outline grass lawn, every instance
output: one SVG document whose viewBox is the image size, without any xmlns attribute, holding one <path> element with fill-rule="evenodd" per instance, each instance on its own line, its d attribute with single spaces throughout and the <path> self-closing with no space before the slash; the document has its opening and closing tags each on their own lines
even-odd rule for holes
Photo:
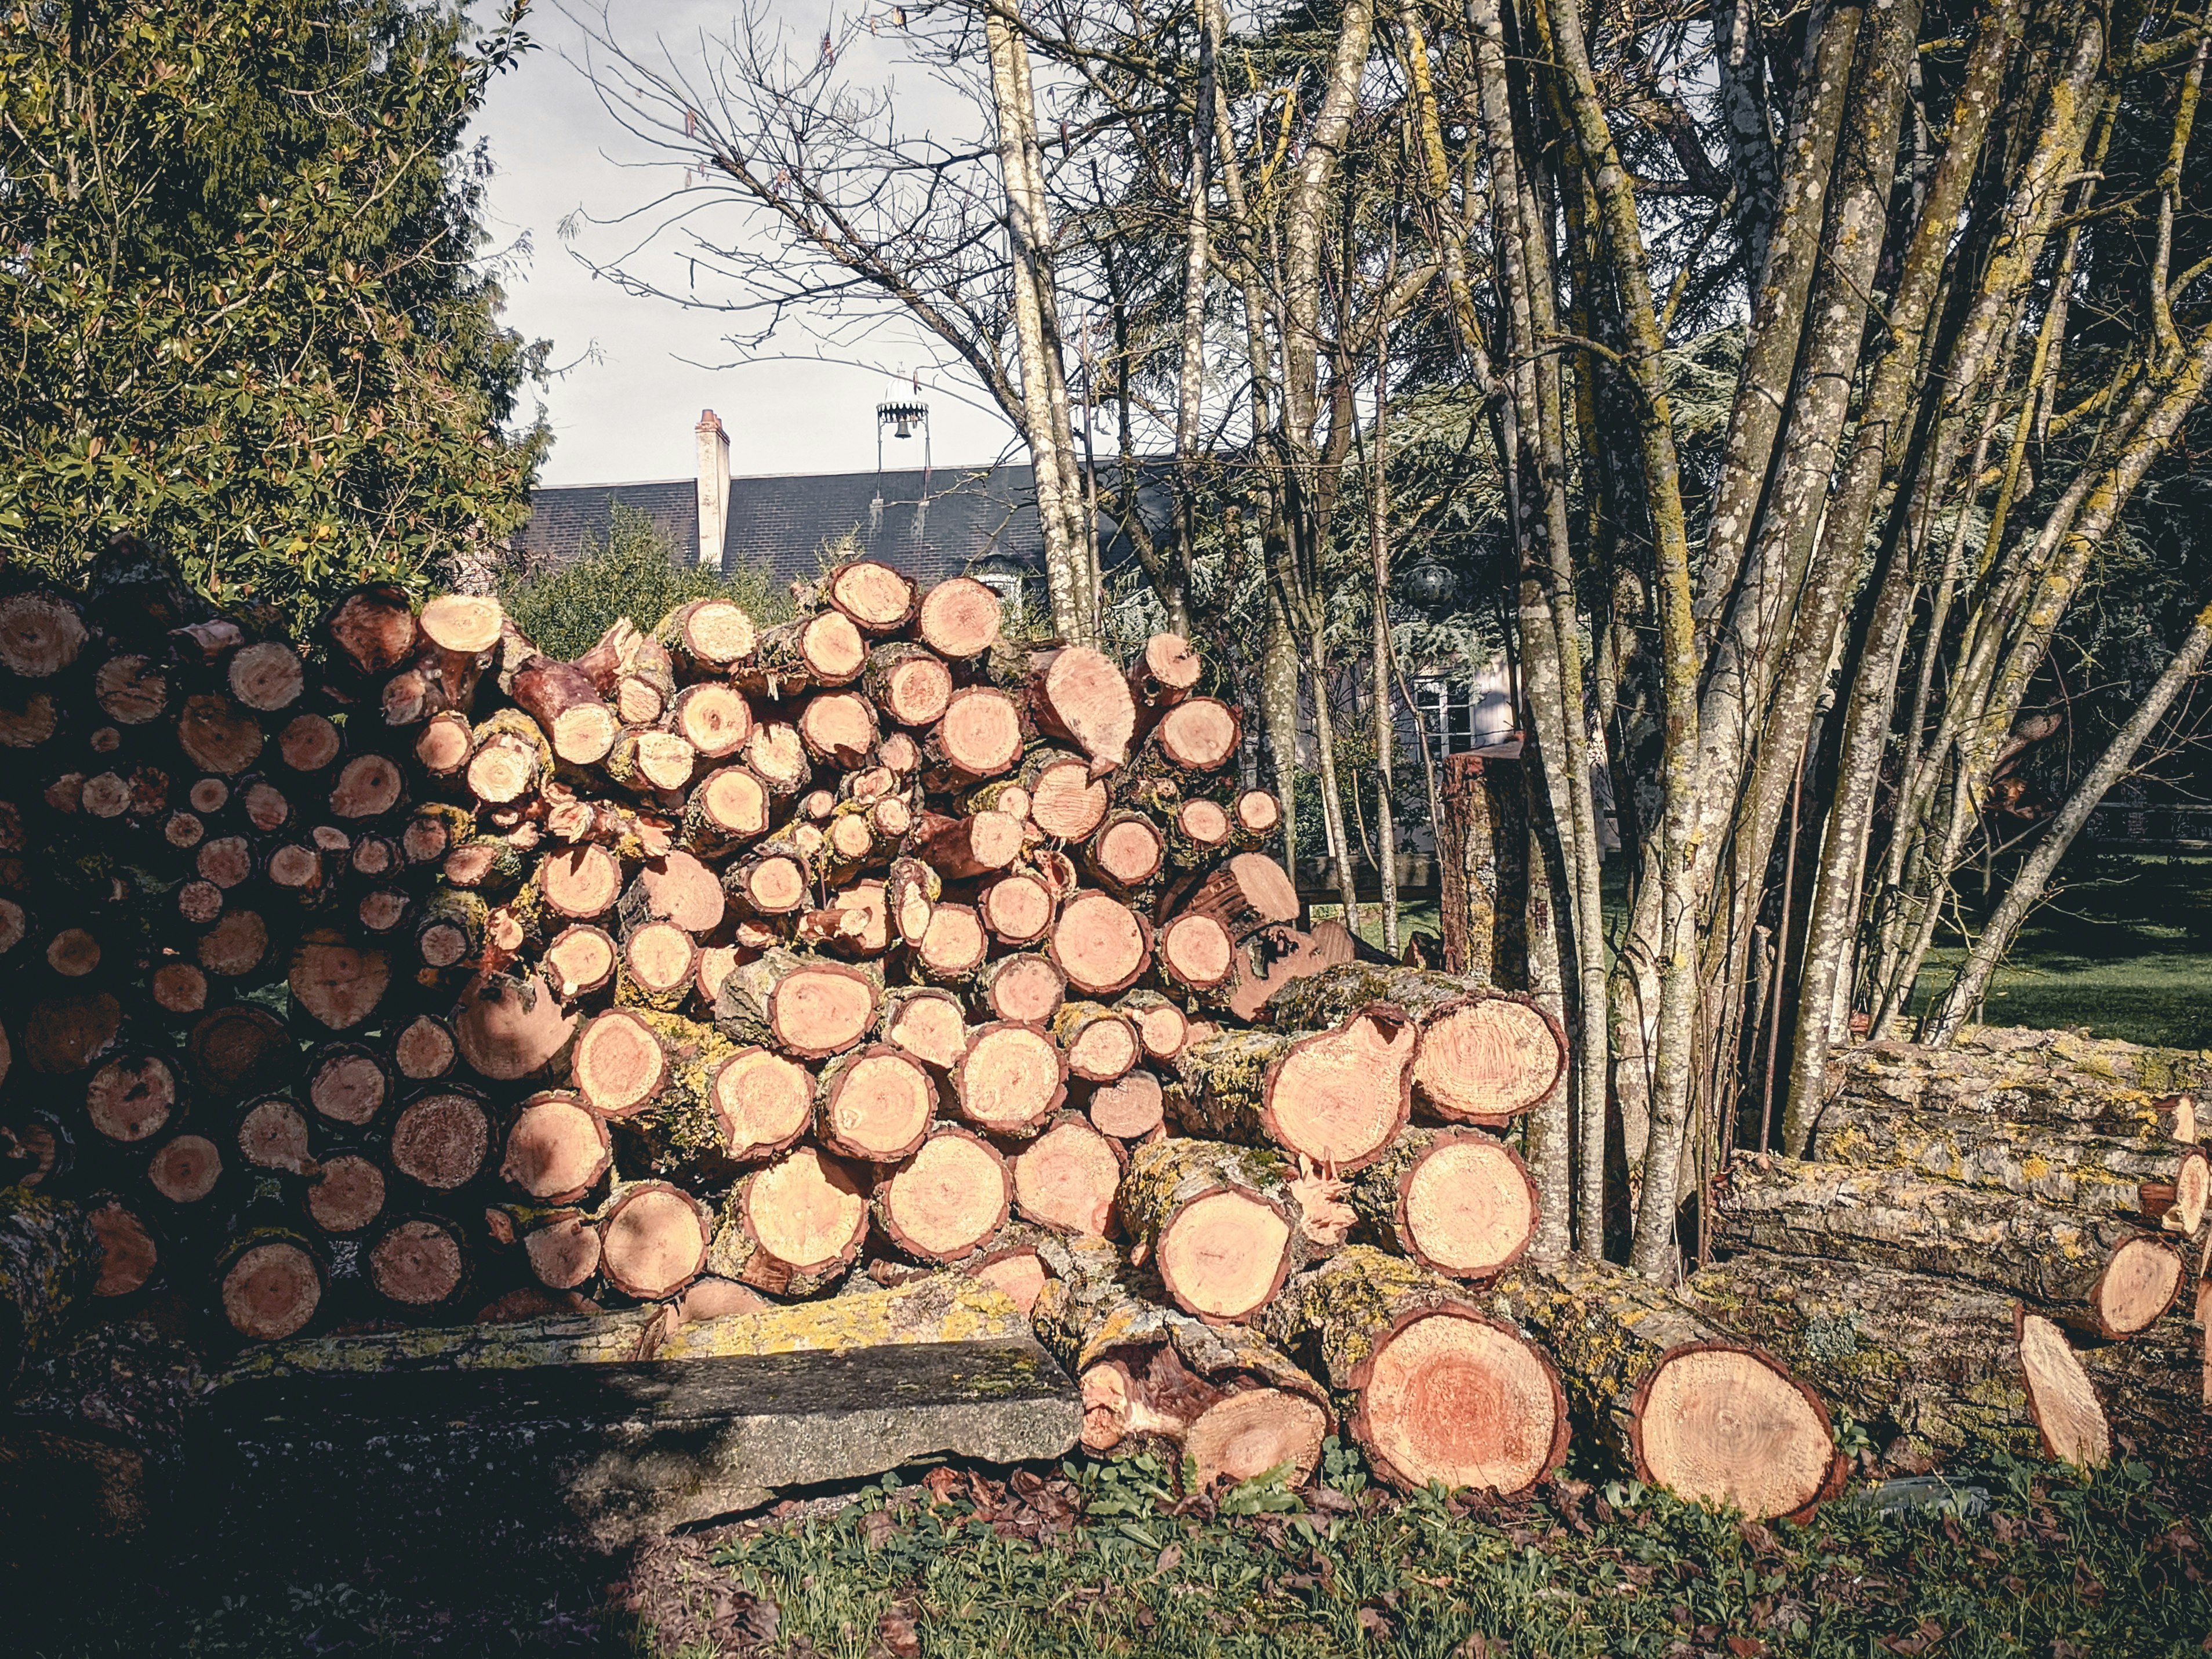
<svg viewBox="0 0 2212 1659">
<path fill-rule="evenodd" d="M 998 1481 L 942 1468 L 907 1486 L 892 1475 L 842 1505 L 787 1504 L 786 1514 L 648 1546 L 635 1561 L 583 1565 L 550 1589 L 515 1585 L 490 1564 L 447 1563 L 438 1589 L 369 1573 L 240 1591 L 187 1570 L 166 1584 L 106 1572 L 79 1597 L 52 1580 L 12 1600 L 7 1652 L 49 1659 L 277 1659 L 277 1656 L 605 1655 L 638 1659 L 1883 1659 L 1887 1654 L 1959 1659 L 2183 1659 L 2212 1651 L 2205 1520 L 2149 1487 L 2138 1464 L 2082 1482 L 2063 1470 L 2012 1462 L 1933 1494 L 1934 1504 L 1888 1513 L 1858 1498 L 1827 1505 L 1808 1525 L 1749 1523 L 1589 1474 L 1518 1504 L 1383 1494 L 1333 1442 L 1324 1482 L 1299 1496 L 1263 1480 L 1212 1499 L 1175 1500 L 1156 1462 L 1076 1463 Z"/>
<path fill-rule="evenodd" d="M 2212 855 L 2106 854 L 2078 861 L 2028 923 L 1996 978 L 1983 1016 L 1987 1024 L 2035 1027 L 2086 1026 L 2097 1036 L 2161 1046 L 2212 1048 Z M 1956 927 L 1946 926 L 1917 983 L 1913 1008 L 1921 1011 L 1945 988 L 1966 950 Z M 1433 901 L 1405 908 L 1400 934 L 1441 929 Z M 1616 927 L 1622 921 L 1626 897 L 1617 862 L 1607 870 L 1607 920 Z M 1359 932 L 1378 949 L 1382 942 L 1379 904 L 1362 904 Z M 1972 872 L 1960 878 L 1967 898 L 1978 900 Z M 1337 914 L 1340 906 L 1316 907 L 1317 914 Z"/>
</svg>

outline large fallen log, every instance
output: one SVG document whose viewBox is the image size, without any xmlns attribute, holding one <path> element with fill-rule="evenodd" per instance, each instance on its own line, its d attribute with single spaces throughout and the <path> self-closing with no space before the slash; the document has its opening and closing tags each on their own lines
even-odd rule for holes
<svg viewBox="0 0 2212 1659">
<path fill-rule="evenodd" d="M 1540 1267 L 1525 1262 L 1495 1283 L 1481 1304 L 1536 1334 L 1559 1367 L 1577 1417 L 1623 1468 L 1686 1500 L 1727 1503 L 1754 1519 L 1802 1516 L 1841 1491 L 1846 1467 L 1836 1446 L 1826 1407 L 1816 1392 L 1773 1358 L 1704 1322 L 1678 1297 L 1627 1269 L 1571 1258 Z"/>
<path fill-rule="evenodd" d="M 2062 1207 L 2014 1194 L 1928 1178 L 1902 1168 L 1865 1169 L 1751 1155 L 1741 1157 L 1714 1182 L 1709 1237 L 1728 1251 L 1766 1250 L 1802 1256 L 1830 1256 L 1940 1275 L 2008 1291 L 2106 1338 L 2126 1337 L 2148 1328 L 2170 1308 L 2182 1286 L 2185 1266 L 2176 1247 L 2110 1212 Z"/>
</svg>

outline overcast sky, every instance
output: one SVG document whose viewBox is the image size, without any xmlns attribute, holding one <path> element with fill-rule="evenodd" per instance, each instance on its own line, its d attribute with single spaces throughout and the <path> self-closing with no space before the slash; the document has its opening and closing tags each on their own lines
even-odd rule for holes
<svg viewBox="0 0 2212 1659">
<path fill-rule="evenodd" d="M 485 222 L 496 246 L 517 249 L 503 277 L 509 297 L 507 320 L 527 337 L 550 339 L 556 364 L 574 364 L 544 395 L 556 441 L 540 482 L 562 484 L 690 477 L 693 471 L 692 428 L 703 408 L 716 410 L 731 437 L 732 471 L 738 475 L 866 470 L 876 465 L 875 406 L 893 385 L 883 372 L 809 362 L 738 362 L 721 318 L 668 301 L 632 297 L 592 275 L 575 252 L 608 258 L 631 239 L 619 231 L 584 224 L 568 244 L 556 228 L 575 211 L 604 220 L 637 205 L 680 177 L 673 166 L 640 167 L 650 154 L 608 116 L 585 76 L 583 34 L 555 0 L 538 0 L 527 27 L 544 47 L 495 84 L 478 124 L 497 171 L 489 188 Z M 695 62 L 731 29 L 732 0 L 615 0 L 615 29 L 634 51 L 661 45 Z M 952 384 L 932 390 L 925 375 L 938 464 L 971 462 L 997 455 L 1010 436 L 1001 420 L 955 400 Z M 773 0 L 774 9 L 799 41 L 817 42 L 831 13 L 826 0 Z M 910 369 L 930 360 L 917 340 L 879 337 L 866 354 L 892 368 Z M 641 273 L 681 289 L 688 273 L 672 247 L 660 247 L 636 261 Z M 791 330 L 775 350 L 806 357 L 825 349 L 802 330 Z M 918 447 L 886 440 L 886 464 L 919 465 Z M 902 100 L 927 100 L 930 90 L 913 71 L 900 77 Z"/>
</svg>

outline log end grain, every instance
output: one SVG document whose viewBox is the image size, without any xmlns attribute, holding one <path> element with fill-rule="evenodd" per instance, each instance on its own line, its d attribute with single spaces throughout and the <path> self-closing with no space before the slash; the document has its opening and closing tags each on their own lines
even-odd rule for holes
<svg viewBox="0 0 2212 1659">
<path fill-rule="evenodd" d="M 1502 1126 L 1545 1097 L 1555 1087 L 1565 1065 L 1566 1047 L 1559 1029 L 1540 1009 L 1511 996 L 1479 995 L 1434 1009 L 1423 1019 L 1412 1073 L 1416 1099 L 1424 1108 L 1449 1121 Z"/>
<path fill-rule="evenodd" d="M 645 1182 L 629 1188 L 611 1206 L 601 1227 L 601 1269 L 608 1281 L 625 1294 L 644 1300 L 658 1300 L 674 1295 L 704 1270 L 710 1235 L 708 1212 L 688 1194 L 665 1183 Z"/>
<path fill-rule="evenodd" d="M 1025 1218 L 1055 1231 L 1094 1236 L 1104 1236 L 1112 1223 L 1115 1194 L 1121 1174 L 1121 1161 L 1112 1142 L 1088 1122 L 1070 1115 L 1052 1127 L 1013 1158 L 1012 1175 L 1016 1205 Z"/>
<path fill-rule="evenodd" d="M 1399 1179 L 1396 1229 L 1399 1240 L 1409 1256 L 1448 1278 L 1480 1279 L 1498 1273 L 1518 1259 L 1535 1232 L 1539 1197 L 1532 1178 L 1516 1152 L 1478 1131 L 1441 1134 Z"/>
<path fill-rule="evenodd" d="M 2109 1422 L 2095 1389 L 2061 1328 L 2050 1319 L 2015 1308 L 2015 1334 L 2030 1410 L 2048 1456 L 2081 1468 L 2102 1468 L 2112 1461 L 2112 1439 Z"/>
<path fill-rule="evenodd" d="M 222 1277 L 220 1296 L 222 1310 L 234 1331 L 252 1341 L 274 1341 L 295 1335 L 313 1318 L 323 1292 L 322 1272 L 312 1255 L 301 1246 L 285 1240 L 272 1240 L 252 1245 L 239 1254 Z"/>
<path fill-rule="evenodd" d="M 1012 1187 L 1005 1159 L 983 1139 L 958 1128 L 937 1131 L 884 1184 L 878 1198 L 885 1232 L 902 1252 L 926 1260 L 951 1262 L 969 1255 L 997 1234 L 1008 1218 Z"/>
<path fill-rule="evenodd" d="M 1201 1411 L 1183 1432 L 1182 1449 L 1192 1468 L 1194 1484 L 1198 1490 L 1210 1490 L 1218 1483 L 1239 1484 L 1277 1469 L 1284 1469 L 1285 1484 L 1301 1487 L 1319 1465 L 1329 1425 L 1328 1413 L 1317 1401 L 1285 1389 L 1261 1388 L 1235 1393 Z"/>
<path fill-rule="evenodd" d="M 1774 1360 L 1736 1344 L 1716 1341 L 1686 1344 L 1663 1354 L 1634 1395 L 1632 1442 L 1639 1477 L 1690 1502 L 1725 1503 L 1756 1520 L 1802 1516 L 1841 1490 L 1846 1468 L 1835 1446 L 1827 1410 L 1812 1389 Z"/>
<path fill-rule="evenodd" d="M 1417 1490 L 1437 1481 L 1448 1487 L 1493 1491 L 1507 1497 L 1527 1490 L 1565 1459 L 1569 1433 L 1565 1397 L 1553 1369 L 1540 1351 L 1513 1330 L 1470 1309 L 1447 1303 L 1401 1315 L 1379 1340 L 1352 1379 L 1358 1397 L 1352 1430 L 1386 1479 L 1401 1490 Z"/>
<path fill-rule="evenodd" d="M 1248 1321 L 1270 1300 L 1287 1276 L 1291 1256 L 1292 1225 L 1279 1208 L 1255 1194 L 1236 1188 L 1221 1188 L 1183 1205 L 1160 1231 L 1155 1261 L 1165 1288 L 1178 1305 L 1200 1318 L 1233 1322 Z"/>
<path fill-rule="evenodd" d="M 2091 1311 L 2101 1334 L 2120 1339 L 2142 1332 L 2161 1317 L 2179 1296 L 2187 1268 L 2181 1253 L 2172 1245 L 2154 1238 L 2141 1237 L 2127 1240 L 2113 1251 L 2090 1295 Z"/>
</svg>

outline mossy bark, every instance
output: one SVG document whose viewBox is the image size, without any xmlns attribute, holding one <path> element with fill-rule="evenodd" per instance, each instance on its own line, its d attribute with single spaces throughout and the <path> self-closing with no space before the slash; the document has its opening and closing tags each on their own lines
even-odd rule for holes
<svg viewBox="0 0 2212 1659">
<path fill-rule="evenodd" d="M 25 1361 L 45 1349 L 59 1335 L 79 1300 L 90 1293 L 98 1274 L 99 1249 L 84 1211 L 76 1204 L 18 1185 L 0 1190 L 0 1387 L 10 1383 Z"/>
<path fill-rule="evenodd" d="M 1291 981 L 1269 997 L 1264 1012 L 1267 1022 L 1280 1030 L 1316 1030 L 1331 1028 L 1367 1006 L 1378 1004 L 1398 1007 L 1417 1020 L 1434 1010 L 1485 988 L 1480 981 L 1428 969 L 1353 962 Z"/>
<path fill-rule="evenodd" d="M 2078 1131 L 2129 1138 L 2171 1133 L 2175 1096 L 2212 1092 L 2212 1052 L 2149 1048 L 2073 1033 L 1975 1028 L 1943 1050 L 1892 1041 L 1866 1044 L 1837 1054 L 1831 1061 L 1825 1098 L 1851 1100 L 1858 1111 L 1967 1112 L 2014 1123 L 2063 1125 Z"/>
<path fill-rule="evenodd" d="M 1209 1136 L 1248 1145 L 1266 1145 L 1269 1139 L 1263 1121 L 1268 1073 L 1288 1052 L 1302 1032 L 1250 1030 L 1229 1031 L 1185 1048 L 1172 1062 L 1174 1074 L 1167 1090 L 1169 1114 L 1186 1133 Z"/>
<path fill-rule="evenodd" d="M 1709 1237 L 1724 1251 L 1770 1250 L 1796 1256 L 1829 1257 L 1932 1273 L 1999 1289 L 2063 1312 L 2088 1310 L 2113 1253 L 2144 1231 L 2127 1219 L 2108 1212 L 2052 1205 L 2005 1192 L 1974 1188 L 1897 1168 L 1862 1169 L 1775 1158 L 1741 1158 L 1714 1182 Z"/>
</svg>

